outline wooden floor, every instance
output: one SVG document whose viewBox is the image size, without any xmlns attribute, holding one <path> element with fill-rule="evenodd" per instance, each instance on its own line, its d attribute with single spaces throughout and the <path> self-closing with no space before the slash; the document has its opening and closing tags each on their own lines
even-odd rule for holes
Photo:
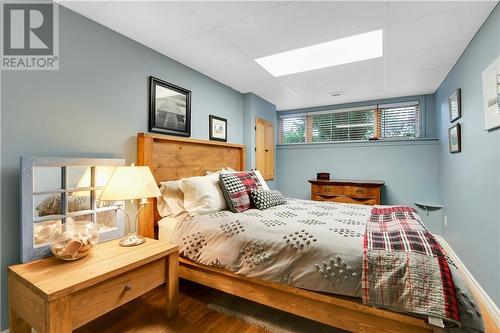
<svg viewBox="0 0 500 333">
<path fill-rule="evenodd" d="M 267 331 L 242 321 L 215 311 L 207 307 L 212 300 L 221 294 L 221 292 L 181 279 L 180 288 L 179 316 L 170 323 L 166 321 L 164 309 L 164 287 L 159 287 L 86 325 L 75 331 L 77 333 L 165 333 L 192 333 L 219 332 L 230 333 L 234 332 L 243 333 L 267 333 Z M 487 333 L 499 332 L 492 319 L 481 304 L 480 305 Z"/>
<path fill-rule="evenodd" d="M 164 288 L 160 287 L 91 322 L 75 331 L 77 333 L 130 333 L 134 332 L 149 333 L 188 333 L 221 332 L 228 333 L 232 332 L 245 333 L 266 333 L 268 332 L 245 322 L 209 309 L 207 305 L 221 292 L 186 281 L 182 281 L 180 285 L 180 293 L 179 316 L 170 323 L 165 320 L 164 303 Z"/>
</svg>

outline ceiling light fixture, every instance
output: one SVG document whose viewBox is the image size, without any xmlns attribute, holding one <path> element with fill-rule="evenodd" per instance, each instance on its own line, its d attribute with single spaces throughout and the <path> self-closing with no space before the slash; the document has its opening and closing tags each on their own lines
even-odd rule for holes
<svg viewBox="0 0 500 333">
<path fill-rule="evenodd" d="M 284 52 L 268 56 L 255 59 L 255 61 L 274 76 L 277 77 L 297 73 L 328 67 L 349 63 L 375 58 L 382 57 L 383 53 L 383 30 L 377 30 L 369 32 L 323 43 Z"/>
</svg>

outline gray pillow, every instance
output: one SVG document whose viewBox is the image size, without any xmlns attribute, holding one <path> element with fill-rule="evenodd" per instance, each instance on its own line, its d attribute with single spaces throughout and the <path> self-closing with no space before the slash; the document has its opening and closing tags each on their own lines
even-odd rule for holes
<svg viewBox="0 0 500 333">
<path fill-rule="evenodd" d="M 264 210 L 271 207 L 279 205 L 286 204 L 287 202 L 283 195 L 279 191 L 275 190 L 269 190 L 255 189 L 251 191 L 251 196 L 254 206 L 260 210 Z"/>
</svg>

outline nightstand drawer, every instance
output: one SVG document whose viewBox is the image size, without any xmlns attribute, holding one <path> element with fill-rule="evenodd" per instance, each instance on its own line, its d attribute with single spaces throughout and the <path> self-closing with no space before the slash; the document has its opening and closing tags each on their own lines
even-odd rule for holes
<svg viewBox="0 0 500 333">
<path fill-rule="evenodd" d="M 166 262 L 163 258 L 130 271 L 72 294 L 71 299 L 72 329 L 74 329 L 102 315 L 160 285 L 165 282 Z"/>
<path fill-rule="evenodd" d="M 344 186 L 328 185 L 315 185 L 315 183 L 312 187 L 313 194 L 320 195 L 343 195 L 344 193 Z"/>
</svg>

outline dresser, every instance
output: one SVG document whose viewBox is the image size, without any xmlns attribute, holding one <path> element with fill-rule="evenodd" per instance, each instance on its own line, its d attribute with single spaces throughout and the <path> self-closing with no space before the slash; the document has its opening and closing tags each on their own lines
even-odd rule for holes
<svg viewBox="0 0 500 333">
<path fill-rule="evenodd" d="M 8 271 L 10 318 L 10 333 L 31 333 L 31 327 L 41 333 L 68 333 L 75 329 L 162 284 L 166 284 L 165 293 L 166 302 L 165 317 L 172 318 L 177 314 L 178 302 L 178 246 L 148 238 L 144 244 L 134 247 L 120 247 L 117 239 L 97 245 L 87 257 L 74 261 L 65 262 L 54 257 L 47 258 L 25 264 L 10 266 Z"/>
<path fill-rule="evenodd" d="M 333 179 L 325 180 L 314 179 L 309 181 L 311 184 L 311 200 L 320 201 L 329 201 L 345 203 L 349 203 L 371 205 L 376 205 L 381 204 L 381 188 L 385 185 L 384 181 L 372 180 Z"/>
</svg>

